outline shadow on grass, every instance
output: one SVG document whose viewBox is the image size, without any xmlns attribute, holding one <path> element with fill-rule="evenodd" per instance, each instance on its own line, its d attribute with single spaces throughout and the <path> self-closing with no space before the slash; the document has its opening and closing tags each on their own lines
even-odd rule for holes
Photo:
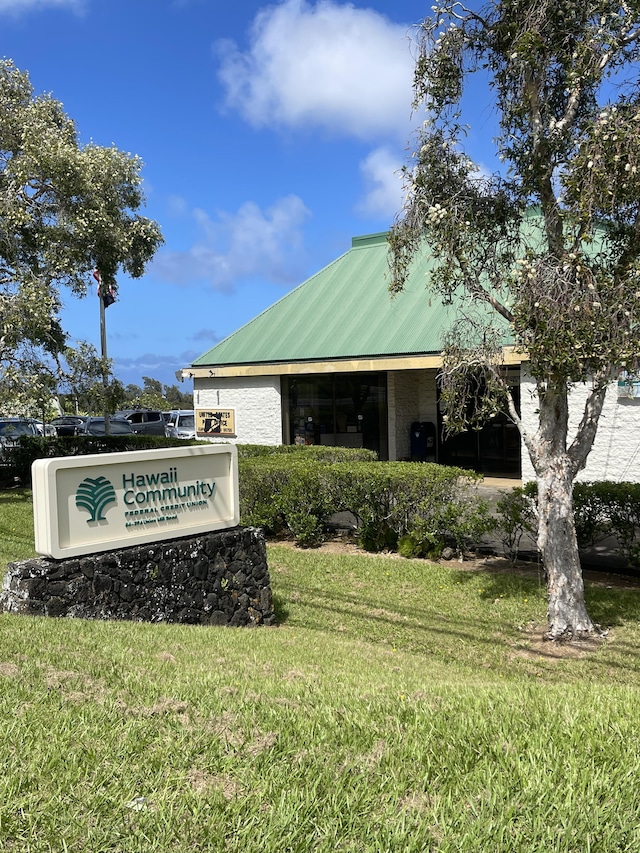
<svg viewBox="0 0 640 853">
<path fill-rule="evenodd" d="M 555 662 L 564 656 L 537 646 L 530 655 L 525 654 L 532 636 L 514 620 L 523 619 L 523 627 L 534 613 L 531 606 L 519 616 L 511 608 L 505 612 L 500 605 L 510 600 L 531 599 L 541 625 L 545 619 L 542 610 L 546 590 L 542 570 L 534 563 L 526 566 L 490 568 L 449 569 L 452 584 L 476 585 L 469 602 L 443 599 L 441 610 L 429 593 L 429 580 L 412 582 L 410 594 L 402 590 L 390 597 L 365 588 L 380 581 L 365 572 L 360 592 L 354 591 L 342 567 L 346 585 L 340 590 L 323 588 L 318 583 L 321 574 L 315 576 L 312 588 L 297 587 L 295 602 L 290 600 L 291 614 L 289 624 L 304 621 L 307 628 L 329 631 L 366 642 L 400 645 L 407 651 L 454 662 L 459 665 L 489 668 L 499 667 L 512 674 L 519 672 L 520 666 L 511 662 L 527 659 L 527 666 L 548 659 L 555 663 L 551 670 L 545 666 L 544 677 L 548 679 L 572 677 L 565 666 L 556 671 Z M 614 670 L 628 678 L 637 674 L 637 627 L 640 623 L 640 590 L 601 586 L 586 580 L 587 605 L 594 622 L 606 628 L 627 627 L 631 633 L 616 638 L 602 656 L 589 654 L 589 664 L 576 663 L 577 667 L 588 665 L 594 678 L 609 677 Z M 285 593 L 279 605 L 284 607 Z"/>
<path fill-rule="evenodd" d="M 640 589 L 629 589 L 619 588 L 613 583 L 609 586 L 591 583 L 588 576 L 585 580 L 585 596 L 588 610 L 594 622 L 600 625 L 612 628 L 621 626 L 630 621 L 640 622 Z M 481 573 L 485 580 L 481 597 L 486 600 L 517 598 L 532 591 L 532 584 L 538 592 L 546 592 L 546 585 L 541 565 L 536 574 L 536 566 L 523 570 L 527 573 L 511 574 L 508 570 L 472 572 L 459 571 L 454 574 L 457 583 L 466 584 Z"/>
<path fill-rule="evenodd" d="M 286 600 L 283 596 L 273 593 L 273 605 L 274 613 L 276 617 L 277 623 L 281 625 L 287 622 L 290 615 L 290 611 L 287 606 Z"/>
<path fill-rule="evenodd" d="M 401 634 L 412 635 L 415 642 L 409 642 L 409 646 L 419 652 L 443 651 L 439 639 L 448 637 L 457 645 L 460 641 L 479 647 L 484 646 L 495 648 L 496 644 L 493 632 L 500 627 L 508 633 L 509 627 L 506 623 L 501 627 L 499 614 L 488 610 L 485 618 L 463 614 L 440 612 L 414 605 L 410 607 L 361 596 L 315 589 L 307 592 L 295 603 L 327 615 L 327 620 L 321 619 L 319 627 L 333 631 L 333 626 L 338 619 L 340 633 L 369 642 L 395 642 Z"/>
<path fill-rule="evenodd" d="M 640 622 L 640 590 L 628 590 L 594 587 L 587 584 L 585 592 L 587 607 L 592 618 L 595 622 L 604 626 L 619 627 L 629 621 Z"/>
<path fill-rule="evenodd" d="M 31 494 L 31 490 L 22 488 L 0 488 L 0 504 L 5 507 L 30 505 L 32 499 Z"/>
<path fill-rule="evenodd" d="M 483 578 L 483 592 L 480 596 L 484 599 L 491 600 L 498 598 L 518 597 L 531 592 L 533 586 L 538 590 L 545 588 L 544 577 L 542 567 L 537 567 L 535 563 L 528 567 L 498 568 L 492 568 L 489 563 L 486 568 L 467 570 L 452 571 L 452 576 L 456 583 L 463 585 L 476 581 L 479 576 Z"/>
</svg>

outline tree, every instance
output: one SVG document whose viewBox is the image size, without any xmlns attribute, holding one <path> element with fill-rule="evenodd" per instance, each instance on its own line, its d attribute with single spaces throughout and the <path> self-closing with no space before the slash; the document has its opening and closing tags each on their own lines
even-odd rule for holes
<svg viewBox="0 0 640 853">
<path fill-rule="evenodd" d="M 12 364 L 0 377 L 0 401 L 7 401 L 5 411 L 13 415 L 33 417 L 47 421 L 58 414 L 58 404 L 56 392 L 57 380 L 56 372 L 51 364 L 42 361 L 38 353 L 23 347 L 19 372 Z"/>
<path fill-rule="evenodd" d="M 596 630 L 586 608 L 572 508 L 572 486 L 593 445 L 607 387 L 620 368 L 637 369 L 640 350 L 640 92 L 638 77 L 640 10 L 639 1 L 581 0 L 494 0 L 477 13 L 458 2 L 440 3 L 418 29 L 413 104 L 427 109 L 411 164 L 404 169 L 409 197 L 390 234 L 391 292 L 402 290 L 411 261 L 427 240 L 436 267 L 430 285 L 445 299 L 458 299 L 462 310 L 444 343 L 442 381 L 448 429 L 457 430 L 484 419 L 502 408 L 518 426 L 535 471 L 538 485 L 539 545 L 548 579 L 548 638 L 555 639 L 591 634 Z M 461 103 L 466 84 L 480 78 L 488 81 L 499 119 L 497 153 L 505 165 L 500 174 L 485 176 L 466 154 Z M 536 432 L 525 431 L 504 379 L 502 345 L 508 335 L 526 360 L 536 386 L 539 415 Z M 576 430 L 569 432 L 569 393 L 577 383 L 590 389 Z M 468 402 L 482 388 L 480 404 L 470 410 Z"/>
<path fill-rule="evenodd" d="M 136 279 L 163 240 L 157 223 L 136 214 L 144 199 L 141 189 L 141 160 L 118 150 L 90 144 L 81 147 L 73 121 L 65 115 L 61 104 L 48 95 L 35 96 L 27 74 L 19 71 L 9 59 L 0 61 L 0 367 L 19 378 L 24 363 L 38 357 L 45 362 L 56 361 L 67 340 L 59 322 L 62 286 L 78 296 L 85 296 L 93 268 L 100 271 L 103 293 L 116 288 L 116 275 L 121 268 Z"/>
<path fill-rule="evenodd" d="M 125 394 L 127 403 L 134 407 L 156 409 L 163 411 L 183 408 L 188 409 L 193 407 L 193 397 L 191 393 L 181 392 L 176 385 L 164 385 L 158 380 L 148 377 L 142 376 L 144 388 L 134 384 L 126 385 Z"/>
<path fill-rule="evenodd" d="M 161 410 L 166 410 L 168 406 L 164 393 L 164 386 L 160 381 L 146 376 L 142 376 L 144 388 L 137 401 L 137 405 L 145 408 Z"/>
<path fill-rule="evenodd" d="M 61 379 L 58 387 L 69 395 L 72 413 L 91 413 L 104 410 L 105 405 L 108 411 L 113 412 L 117 409 L 123 400 L 125 392 L 121 382 L 112 376 L 112 362 L 107 358 L 107 365 L 98 354 L 94 346 L 85 342 L 80 342 L 77 348 L 66 347 L 63 353 L 63 361 L 61 365 Z M 106 400 L 104 382 L 105 372 L 108 379 Z"/>
<path fill-rule="evenodd" d="M 177 385 L 164 385 L 164 394 L 168 404 L 168 409 L 192 409 L 194 404 L 192 391 L 181 391 Z"/>
</svg>

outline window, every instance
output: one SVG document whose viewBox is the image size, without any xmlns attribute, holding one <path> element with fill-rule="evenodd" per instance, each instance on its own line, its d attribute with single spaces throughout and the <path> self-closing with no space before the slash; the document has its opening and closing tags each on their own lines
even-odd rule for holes
<svg viewBox="0 0 640 853">
<path fill-rule="evenodd" d="M 349 374 L 328 374 L 292 377 L 287 380 L 284 390 L 284 419 L 285 427 L 284 442 L 291 444 L 316 444 L 330 446 L 362 447 L 375 450 L 382 460 L 388 458 L 387 425 L 387 390 L 386 373 L 353 373 Z"/>
</svg>

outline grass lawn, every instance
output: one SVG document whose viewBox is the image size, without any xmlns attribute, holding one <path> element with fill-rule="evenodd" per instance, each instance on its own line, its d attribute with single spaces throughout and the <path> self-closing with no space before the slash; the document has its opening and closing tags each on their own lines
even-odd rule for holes
<svg viewBox="0 0 640 853">
<path fill-rule="evenodd" d="M 379 556 L 297 550 L 285 545 L 269 546 L 269 565 L 281 626 L 253 630 L 0 616 L 0 850 L 10 852 L 256 851 L 278 853 L 317 851 L 530 853 L 640 851 L 640 749 L 640 595 L 638 590 L 587 585 L 588 601 L 594 620 L 611 627 L 606 642 L 559 650 L 538 642 L 545 615 L 545 595 L 538 578 Z M 0 563 L 32 554 L 29 497 L 23 492 L 0 493 Z"/>
</svg>

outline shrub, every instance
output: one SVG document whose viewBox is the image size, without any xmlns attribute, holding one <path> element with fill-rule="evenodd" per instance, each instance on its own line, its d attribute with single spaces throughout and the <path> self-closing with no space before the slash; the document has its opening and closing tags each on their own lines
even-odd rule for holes
<svg viewBox="0 0 640 853">
<path fill-rule="evenodd" d="M 240 460 L 241 494 L 241 516 L 243 523 L 264 527 L 268 535 L 288 529 L 299 545 L 310 546 L 322 540 L 327 520 L 337 512 L 350 512 L 356 517 L 359 543 L 367 550 L 376 551 L 397 548 L 400 538 L 410 536 L 414 555 L 430 555 L 445 543 L 450 543 L 460 552 L 471 539 L 475 539 L 493 526 L 486 502 L 480 501 L 470 487 L 479 477 L 461 469 L 428 464 L 365 462 L 333 462 L 321 461 L 304 452 L 288 456 L 275 454 L 245 457 Z"/>
<path fill-rule="evenodd" d="M 611 487 L 615 488 L 618 484 L 603 482 L 586 483 L 582 482 L 574 484 L 573 493 L 574 519 L 579 546 L 582 548 L 594 545 L 607 538 L 611 535 L 611 527 L 610 516 L 613 493 Z"/>
<path fill-rule="evenodd" d="M 246 458 L 240 457 L 238 462 L 240 487 L 240 519 L 243 524 L 263 528 L 266 535 L 274 535 L 284 527 L 284 520 L 281 513 L 279 498 L 290 476 L 288 468 L 278 459 L 266 455 Z"/>
<path fill-rule="evenodd" d="M 323 539 L 325 521 L 333 514 L 331 491 L 327 482 L 327 472 L 331 469 L 328 464 L 309 458 L 300 458 L 271 454 L 239 458 L 240 494 L 240 516 L 243 524 L 262 527 L 267 535 L 275 535 L 287 529 L 294 537 L 297 544 L 306 547 L 317 544 Z"/>
<path fill-rule="evenodd" d="M 239 459 L 246 459 L 258 457 L 265 457 L 282 456 L 330 463 L 339 462 L 370 462 L 377 461 L 377 455 L 375 451 L 362 448 L 351 448 L 315 445 L 284 445 L 270 446 L 241 444 L 237 445 Z"/>
<path fill-rule="evenodd" d="M 617 540 L 620 554 L 626 558 L 631 566 L 640 567 L 640 483 L 599 481 L 575 483 L 573 492 L 574 517 L 579 548 L 592 546 L 610 537 Z M 537 533 L 537 522 L 535 504 L 537 497 L 537 483 L 531 482 L 522 489 L 515 489 L 498 502 L 499 527 L 507 551 L 511 556 L 514 542 L 516 551 L 521 536 L 525 529 L 535 537 Z M 523 528 L 518 536 L 519 525 Z"/>
<path fill-rule="evenodd" d="M 531 494 L 531 489 L 518 487 L 508 491 L 501 492 L 502 497 L 497 501 L 496 507 L 500 521 L 497 524 L 501 541 L 507 555 L 511 561 L 515 562 L 518 556 L 521 539 L 526 532 L 535 538 L 537 526 L 536 505 L 536 496 Z"/>
<path fill-rule="evenodd" d="M 617 538 L 621 552 L 633 567 L 640 567 L 640 484 L 625 482 L 623 483 L 598 483 L 593 485 L 598 487 L 598 495 L 606 504 L 606 509 L 608 513 L 611 533 Z"/>
<path fill-rule="evenodd" d="M 427 479 L 422 481 L 418 480 L 410 491 L 404 494 L 399 509 L 404 513 L 406 530 L 401 539 L 402 545 L 401 553 L 411 552 L 411 555 L 432 558 L 439 557 L 444 546 L 450 546 L 460 555 L 473 543 L 477 543 L 482 536 L 494 529 L 496 523 L 489 510 L 488 502 L 479 498 L 475 487 L 481 476 L 462 469 L 440 466 L 433 464 L 419 468 L 427 468 Z"/>
</svg>

